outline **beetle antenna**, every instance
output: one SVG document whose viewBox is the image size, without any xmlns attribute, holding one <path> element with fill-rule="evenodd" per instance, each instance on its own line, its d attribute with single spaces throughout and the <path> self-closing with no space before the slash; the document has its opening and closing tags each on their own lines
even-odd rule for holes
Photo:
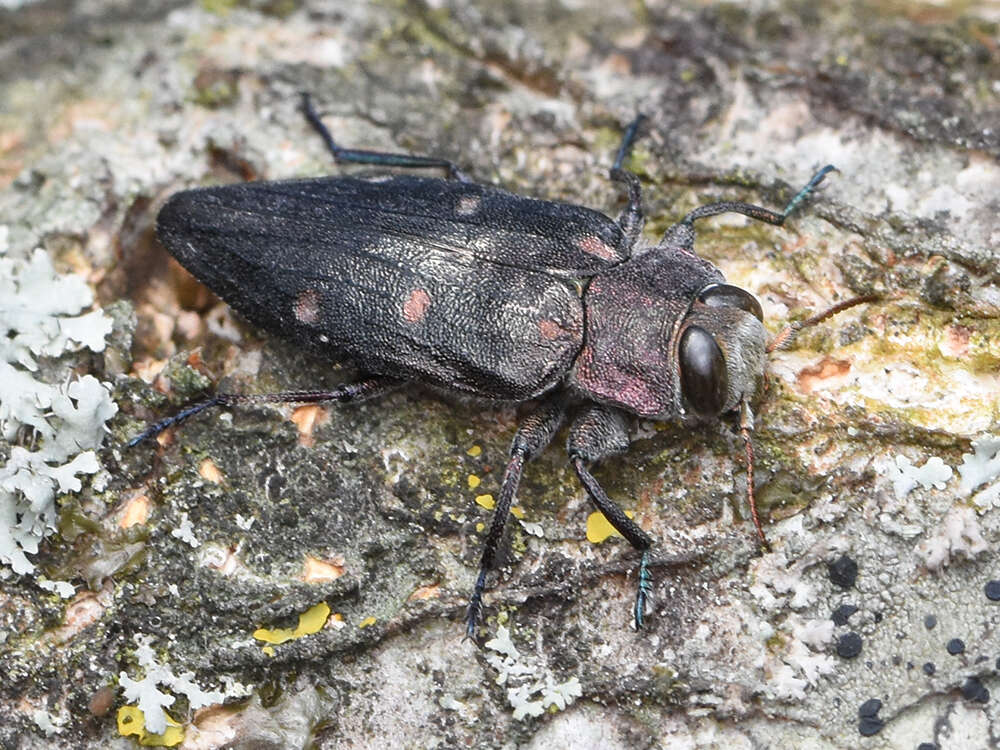
<svg viewBox="0 0 1000 750">
<path fill-rule="evenodd" d="M 753 416 L 748 400 L 744 399 L 741 403 L 740 416 L 740 433 L 744 441 L 747 464 L 747 492 L 750 511 L 753 522 L 756 529 L 762 552 L 768 552 L 770 548 L 762 528 L 757 508 L 754 490 L 754 453 L 751 435 L 753 428 Z"/>
<path fill-rule="evenodd" d="M 801 330 L 820 323 L 837 314 L 857 305 L 875 301 L 881 298 L 880 295 L 870 294 L 857 296 L 838 303 L 800 322 L 791 323 L 785 326 L 766 347 L 766 352 L 770 354 L 777 350 L 788 347 Z"/>
</svg>

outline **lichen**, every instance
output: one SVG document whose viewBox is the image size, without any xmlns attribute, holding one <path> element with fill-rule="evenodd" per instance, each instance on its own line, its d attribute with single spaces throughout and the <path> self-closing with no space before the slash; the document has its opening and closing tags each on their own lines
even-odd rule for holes
<svg viewBox="0 0 1000 750">
<path fill-rule="evenodd" d="M 261 628 L 254 631 L 253 638 L 271 644 L 279 644 L 308 635 L 314 634 L 323 628 L 326 623 L 331 611 L 329 606 L 324 602 L 320 602 L 300 615 L 296 629 L 282 628 L 269 629 Z"/>
<path fill-rule="evenodd" d="M 134 637 L 137 645 L 136 660 L 145 673 L 141 679 L 133 679 L 123 670 L 119 675 L 119 682 L 125 697 L 141 715 L 141 724 L 135 722 L 138 716 L 118 713 L 119 731 L 123 734 L 140 732 L 140 744 L 151 744 L 143 741 L 143 734 L 165 737 L 170 727 L 180 726 L 163 710 L 175 703 L 175 695 L 161 691 L 161 687 L 167 688 L 186 697 L 191 710 L 223 702 L 229 691 L 205 691 L 193 681 L 194 674 L 189 671 L 176 676 L 169 667 L 158 660 L 152 648 L 152 636 L 138 634 Z M 123 717 L 129 732 L 122 731 Z M 153 743 L 165 744 L 154 737 Z"/>
<path fill-rule="evenodd" d="M 7 228 L 0 225 L 0 328 L 6 335 L 0 337 L 0 435 L 11 444 L 9 459 L 0 469 L 0 561 L 19 574 L 32 574 L 36 568 L 27 555 L 37 552 L 39 543 L 57 527 L 56 493 L 78 492 L 82 486 L 80 475 L 96 473 L 101 467 L 96 454 L 106 432 L 105 423 L 118 411 L 106 385 L 89 375 L 70 381 L 68 367 L 51 368 L 48 361 L 85 348 L 101 352 L 113 322 L 99 310 L 83 312 L 93 304 L 93 296 L 83 277 L 57 274 L 48 255 L 39 248 L 26 260 L 7 258 Z M 32 436 L 32 448 L 16 444 L 26 428 Z M 65 586 L 54 589 L 62 595 L 73 593 Z"/>
<path fill-rule="evenodd" d="M 551 711 L 562 710 L 583 694 L 578 677 L 574 676 L 563 682 L 557 682 L 551 671 L 544 665 L 536 663 L 536 659 L 523 656 L 516 647 L 507 628 L 500 624 L 496 637 L 486 642 L 485 648 L 496 653 L 486 653 L 486 660 L 497 672 L 496 683 L 507 687 L 508 700 L 513 709 L 513 718 L 518 720 L 539 716 L 547 709 Z"/>
</svg>

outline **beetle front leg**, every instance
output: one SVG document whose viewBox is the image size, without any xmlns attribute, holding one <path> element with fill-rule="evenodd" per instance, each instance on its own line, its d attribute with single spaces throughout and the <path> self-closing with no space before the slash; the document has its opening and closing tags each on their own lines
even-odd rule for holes
<svg viewBox="0 0 1000 750">
<path fill-rule="evenodd" d="M 829 173 L 837 169 L 831 165 L 826 165 L 814 174 L 807 184 L 796 193 L 781 212 L 776 211 L 752 204 L 736 201 L 726 201 L 709 204 L 699 207 L 690 212 L 678 223 L 669 228 L 660 243 L 693 251 L 694 233 L 693 224 L 696 220 L 729 212 L 742 214 L 751 218 L 780 227 L 798 205 L 809 196 Z"/>
<path fill-rule="evenodd" d="M 615 529 L 636 549 L 642 552 L 638 578 L 638 589 L 633 612 L 636 629 L 643 628 L 645 611 L 652 595 L 652 583 L 648 568 L 649 551 L 653 543 L 652 538 L 627 516 L 620 506 L 609 498 L 598 482 L 587 469 L 586 464 L 617 454 L 624 453 L 629 447 L 629 440 L 626 416 L 622 411 L 608 406 L 595 404 L 587 407 L 572 424 L 567 444 L 567 448 L 573 467 L 595 506 Z"/>
<path fill-rule="evenodd" d="M 511 444 L 508 462 L 504 473 L 498 498 L 483 549 L 479 571 L 467 611 L 466 636 L 471 639 L 475 638 L 477 624 L 482 612 L 482 600 L 488 572 L 494 567 L 508 517 L 515 497 L 525 463 L 541 453 L 550 442 L 561 425 L 565 416 L 565 404 L 561 398 L 557 397 L 545 402 L 523 420 Z"/>
</svg>

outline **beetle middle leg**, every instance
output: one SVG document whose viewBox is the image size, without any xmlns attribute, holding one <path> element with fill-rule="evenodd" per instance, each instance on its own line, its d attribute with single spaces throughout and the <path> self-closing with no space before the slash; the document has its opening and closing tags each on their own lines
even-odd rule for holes
<svg viewBox="0 0 1000 750">
<path fill-rule="evenodd" d="M 622 411 L 605 405 L 591 404 L 586 407 L 573 422 L 567 442 L 567 450 L 572 464 L 580 480 L 594 504 L 616 530 L 636 549 L 642 552 L 638 578 L 638 588 L 633 614 L 636 628 L 643 628 L 645 611 L 652 594 L 652 583 L 648 568 L 649 551 L 653 543 L 652 538 L 627 516 L 620 506 L 609 498 L 598 482 L 587 469 L 586 464 L 625 452 L 629 446 L 627 419 Z"/>
<path fill-rule="evenodd" d="M 633 173 L 622 168 L 624 160 L 630 151 L 637 136 L 639 128 L 646 117 L 640 113 L 627 127 L 612 167 L 609 172 L 610 179 L 624 184 L 627 192 L 627 204 L 618 217 L 617 222 L 622 229 L 625 239 L 624 247 L 630 252 L 641 234 L 645 221 L 641 201 L 641 187 L 638 177 Z"/>
<path fill-rule="evenodd" d="M 544 402 L 522 422 L 511 444 L 508 461 L 504 473 L 498 498 L 483 549 L 479 571 L 467 611 L 466 636 L 471 639 L 475 638 L 477 624 L 482 613 L 482 600 L 488 572 L 494 567 L 506 524 L 522 474 L 524 464 L 542 452 L 552 439 L 564 420 L 566 408 L 563 399 L 557 396 Z"/>
<path fill-rule="evenodd" d="M 357 149 L 348 149 L 337 144 L 313 107 L 308 92 L 302 92 L 301 109 L 308 122 L 321 137 L 337 163 L 349 163 L 408 168 L 440 168 L 445 170 L 449 177 L 464 182 L 470 182 L 469 178 L 452 162 L 443 158 Z"/>
</svg>

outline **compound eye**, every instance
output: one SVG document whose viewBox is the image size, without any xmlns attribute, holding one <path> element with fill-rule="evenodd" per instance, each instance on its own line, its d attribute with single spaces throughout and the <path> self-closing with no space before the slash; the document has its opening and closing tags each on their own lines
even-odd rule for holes
<svg viewBox="0 0 1000 750">
<path fill-rule="evenodd" d="M 680 375 L 683 394 L 694 410 L 702 416 L 718 416 L 723 410 L 728 389 L 726 365 L 722 352 L 715 340 L 705 329 L 691 324 L 683 333 L 680 343 Z"/>
<path fill-rule="evenodd" d="M 700 302 L 712 307 L 727 306 L 741 309 L 755 316 L 758 320 L 763 321 L 763 313 L 759 302 L 755 297 L 739 287 L 727 284 L 715 284 L 703 290 L 699 297 Z"/>
</svg>

